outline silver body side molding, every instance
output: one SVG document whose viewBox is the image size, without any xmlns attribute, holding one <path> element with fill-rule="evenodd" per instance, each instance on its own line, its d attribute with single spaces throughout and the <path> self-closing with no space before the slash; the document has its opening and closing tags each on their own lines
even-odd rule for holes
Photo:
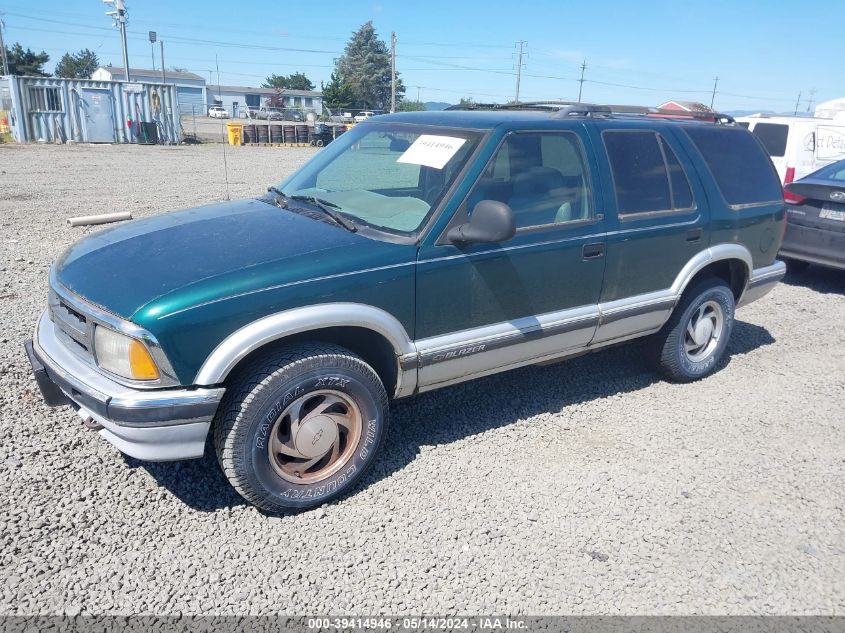
<svg viewBox="0 0 845 633">
<path fill-rule="evenodd" d="M 522 318 L 412 341 L 399 321 L 387 312 L 373 306 L 351 303 L 331 303 L 298 308 L 262 318 L 236 331 L 218 345 L 200 369 L 195 380 L 196 385 L 215 385 L 221 383 L 238 362 L 251 352 L 271 342 L 291 335 L 328 327 L 346 326 L 370 329 L 384 337 L 393 347 L 397 360 L 397 382 L 394 397 L 399 398 L 522 366 L 564 358 L 656 332 L 664 325 L 690 281 L 707 265 L 720 260 L 740 260 L 748 270 L 748 281 L 738 305 L 744 305 L 764 295 L 784 276 L 785 268 L 782 261 L 758 270 L 753 269 L 750 251 L 738 244 L 720 244 L 700 251 L 688 261 L 669 288 L 618 300 Z"/>
<path fill-rule="evenodd" d="M 708 264 L 721 260 L 734 259 L 742 261 L 748 270 L 752 270 L 751 253 L 739 244 L 721 244 L 698 252 L 681 270 L 670 288 L 591 306 L 584 306 L 433 337 L 415 341 L 421 358 L 418 376 L 418 391 L 423 392 L 522 366 L 564 358 L 657 332 L 669 318 L 675 305 L 694 276 Z"/>
<path fill-rule="evenodd" d="M 774 288 L 786 274 L 786 264 L 782 261 L 775 261 L 772 265 L 758 269 L 753 270 L 745 289 L 737 305 L 740 306 L 746 305 L 762 297 Z"/>
<path fill-rule="evenodd" d="M 374 306 L 352 303 L 327 303 L 298 308 L 267 316 L 251 323 L 232 333 L 215 348 L 200 368 L 193 382 L 198 385 L 212 385 L 221 383 L 240 360 L 256 349 L 281 338 L 303 332 L 332 327 L 359 327 L 372 330 L 384 337 L 392 346 L 397 356 L 401 383 L 416 382 L 416 376 L 401 375 L 410 371 L 408 362 L 400 363 L 398 358 L 416 354 L 416 350 L 403 326 L 394 316 Z"/>
</svg>

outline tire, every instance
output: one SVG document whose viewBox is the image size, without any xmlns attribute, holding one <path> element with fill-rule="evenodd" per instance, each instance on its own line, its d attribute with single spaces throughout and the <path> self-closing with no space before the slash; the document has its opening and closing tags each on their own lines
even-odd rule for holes
<svg viewBox="0 0 845 633">
<path fill-rule="evenodd" d="M 258 359 L 241 372 L 226 393 L 214 421 L 214 444 L 220 466 L 231 484 L 247 501 L 270 513 L 309 509 L 331 501 L 350 491 L 373 462 L 385 436 L 389 414 L 387 393 L 376 372 L 360 358 L 344 348 L 332 344 L 306 343 L 277 350 Z"/>
<path fill-rule="evenodd" d="M 787 267 L 788 272 L 798 273 L 799 274 L 806 272 L 810 265 L 810 263 L 805 261 L 789 258 L 785 260 Z"/>
<path fill-rule="evenodd" d="M 666 324 L 651 340 L 651 357 L 656 369 L 675 382 L 691 382 L 708 376 L 718 368 L 725 353 L 734 326 L 735 302 L 733 293 L 722 279 L 708 278 L 699 281 L 686 290 Z"/>
</svg>

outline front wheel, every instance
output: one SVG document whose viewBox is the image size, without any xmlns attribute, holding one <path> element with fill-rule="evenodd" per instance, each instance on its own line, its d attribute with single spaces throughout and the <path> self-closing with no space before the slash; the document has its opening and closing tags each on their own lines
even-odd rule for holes
<svg viewBox="0 0 845 633">
<path fill-rule="evenodd" d="M 326 344 L 311 343 L 276 351 L 257 360 L 244 370 L 228 390 L 214 423 L 214 440 L 219 463 L 231 484 L 248 501 L 271 513 L 317 507 L 348 492 L 371 465 L 382 442 L 388 419 L 388 399 L 381 381 L 373 369 L 360 358 L 342 347 Z"/>
<path fill-rule="evenodd" d="M 724 356 L 734 324 L 735 302 L 733 293 L 722 280 L 713 278 L 702 280 L 686 290 L 667 323 L 652 339 L 652 357 L 657 369 L 672 380 L 679 382 L 691 382 L 702 378 L 714 372 Z"/>
</svg>

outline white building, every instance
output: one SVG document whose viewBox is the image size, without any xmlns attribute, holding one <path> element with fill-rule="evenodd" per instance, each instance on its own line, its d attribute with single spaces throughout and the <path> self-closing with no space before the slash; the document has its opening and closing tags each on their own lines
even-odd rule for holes
<svg viewBox="0 0 845 633">
<path fill-rule="evenodd" d="M 268 105 L 268 101 L 278 94 L 275 88 L 257 88 L 240 86 L 208 85 L 206 89 L 207 95 L 207 106 L 219 105 L 224 107 L 235 118 L 242 116 L 246 108 L 258 108 Z M 306 111 L 312 111 L 319 116 L 322 112 L 322 93 L 318 91 L 311 91 L 283 89 L 278 93 L 283 100 L 283 108 L 300 108 Z"/>
<path fill-rule="evenodd" d="M 206 114 L 206 81 L 201 76 L 188 72 L 179 72 L 166 70 L 164 76 L 164 83 L 175 85 L 177 89 L 177 102 L 181 114 Z M 124 68 L 115 66 L 101 66 L 92 74 L 91 79 L 102 81 L 126 81 Z M 129 71 L 130 75 L 128 81 L 133 82 L 162 83 L 162 71 L 130 67 Z"/>
</svg>

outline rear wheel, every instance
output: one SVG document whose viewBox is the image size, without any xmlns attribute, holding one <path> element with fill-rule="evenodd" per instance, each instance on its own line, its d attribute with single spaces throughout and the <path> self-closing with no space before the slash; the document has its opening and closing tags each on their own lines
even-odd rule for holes
<svg viewBox="0 0 845 633">
<path fill-rule="evenodd" d="M 230 482 L 245 499 L 268 512 L 313 508 L 347 493 L 372 463 L 381 444 L 388 418 L 387 394 L 376 372 L 356 355 L 339 346 L 313 343 L 280 350 L 257 360 L 244 370 L 229 390 L 215 421 L 215 446 L 219 463 Z"/>
<path fill-rule="evenodd" d="M 652 357 L 657 369 L 672 380 L 679 382 L 689 382 L 700 379 L 714 372 L 723 358 L 733 328 L 735 305 L 733 293 L 721 279 L 711 278 L 701 280 L 687 290 L 667 323 L 652 339 Z"/>
</svg>

